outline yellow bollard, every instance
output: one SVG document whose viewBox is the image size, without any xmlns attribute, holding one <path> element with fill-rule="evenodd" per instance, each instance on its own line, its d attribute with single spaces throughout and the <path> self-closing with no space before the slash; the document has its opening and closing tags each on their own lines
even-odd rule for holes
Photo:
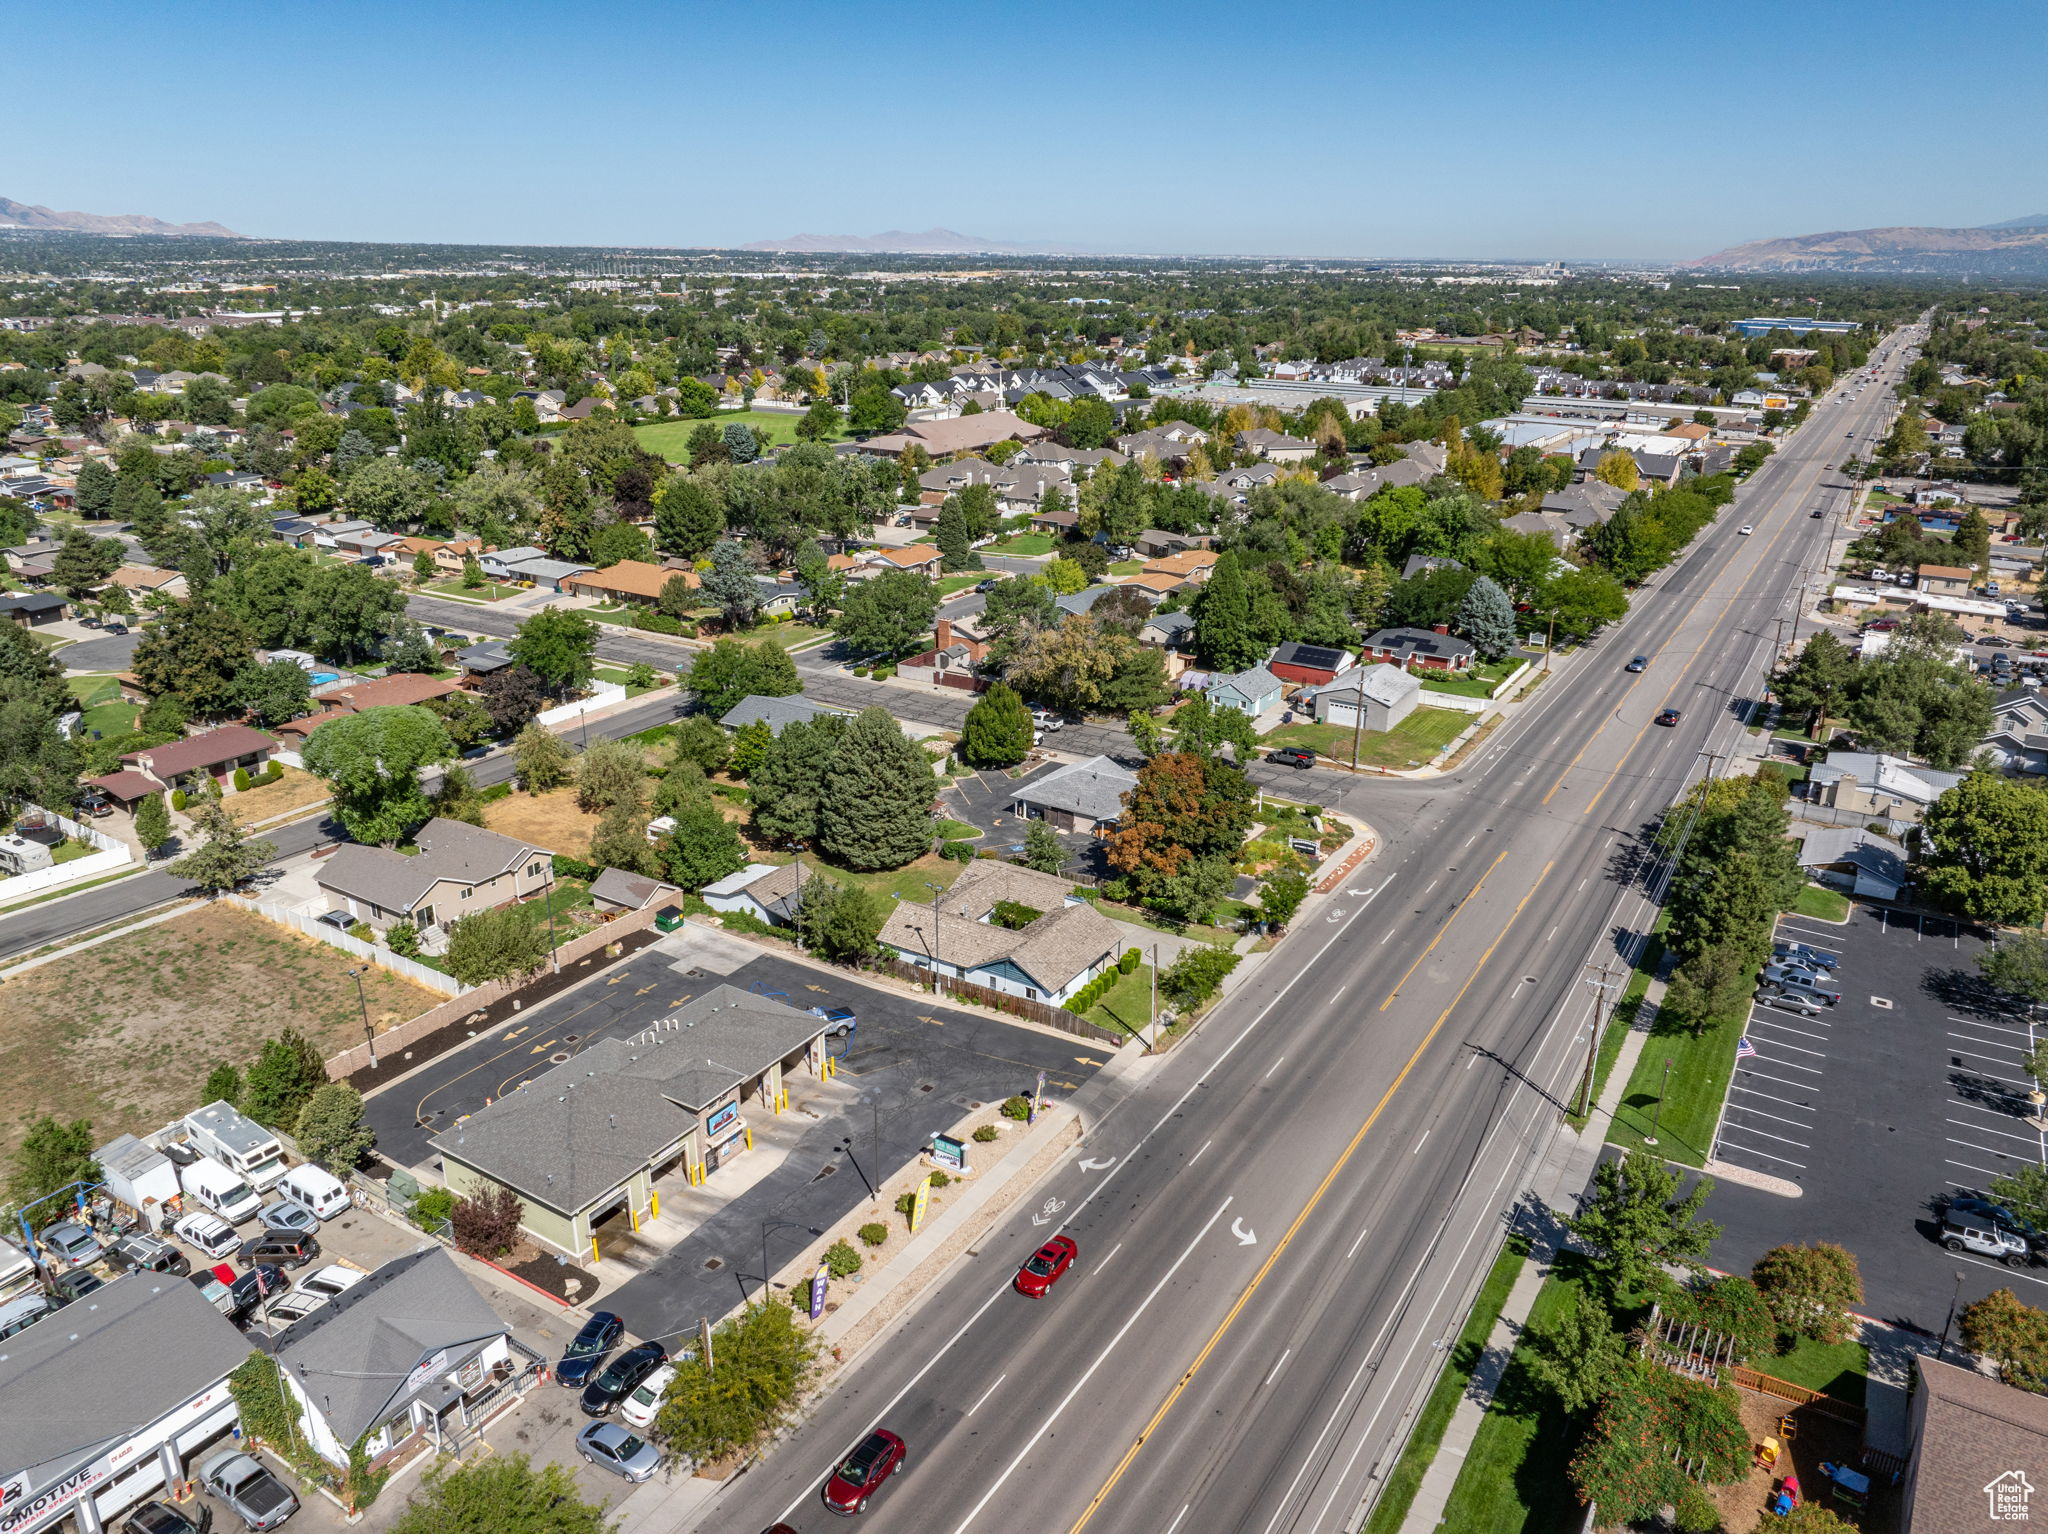
<svg viewBox="0 0 2048 1534">
<path fill-rule="evenodd" d="M 745 1144 L 746 1148 L 750 1150 L 753 1148 L 752 1143 L 751 1128 L 749 1127 L 743 1131 Z"/>
<path fill-rule="evenodd" d="M 650 1190 L 650 1220 L 659 1219 L 659 1197 L 658 1190 Z"/>
<path fill-rule="evenodd" d="M 593 1232 L 591 1239 L 592 1259 L 593 1263 L 597 1262 L 601 1260 L 598 1243 L 597 1239 Z"/>
<path fill-rule="evenodd" d="M 637 1210 L 632 1207 L 629 1202 L 629 1219 L 636 1234 L 640 1228 L 639 1215 Z"/>
</svg>

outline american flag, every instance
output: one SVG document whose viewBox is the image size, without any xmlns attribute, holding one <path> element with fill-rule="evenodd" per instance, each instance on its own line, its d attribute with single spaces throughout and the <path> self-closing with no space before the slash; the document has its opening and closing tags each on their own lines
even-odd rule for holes
<svg viewBox="0 0 2048 1534">
<path fill-rule="evenodd" d="M 1737 1059 L 1755 1056 L 1757 1052 L 1755 1048 L 1745 1035 L 1739 1039 L 1737 1050 Z"/>
</svg>

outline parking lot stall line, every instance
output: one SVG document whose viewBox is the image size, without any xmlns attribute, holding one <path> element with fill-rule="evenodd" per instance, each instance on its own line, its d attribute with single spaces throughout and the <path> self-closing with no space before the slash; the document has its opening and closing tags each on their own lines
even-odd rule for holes
<svg viewBox="0 0 2048 1534">
<path fill-rule="evenodd" d="M 1724 1125 L 1724 1134 L 1732 1130 L 1772 1140 L 1777 1143 L 1785 1144 L 1804 1149 L 1812 1149 L 1811 1143 L 1781 1136 L 1744 1124 L 1731 1124 Z"/>
<path fill-rule="evenodd" d="M 1946 1021 L 1968 1027 L 1982 1028 L 1997 1032 L 2011 1033 L 2031 1041 L 2033 1031 L 2025 1027 L 2008 1027 L 1976 1020 L 1949 1016 Z"/>
<path fill-rule="evenodd" d="M 1759 1096 L 1771 1101 L 1809 1113 L 1817 1111 L 1812 1105 L 1798 1102 L 1768 1093 L 1761 1092 L 1737 1083 L 1734 1089 L 1742 1091 L 1749 1095 Z"/>
<path fill-rule="evenodd" d="M 1783 1068 L 1797 1069 L 1819 1077 L 1823 1072 L 1818 1068 L 1805 1066 L 1801 1064 L 1776 1058 L 1759 1051 L 1755 1058 L 1767 1064 Z M 1769 1041 L 1774 1049 L 1780 1047 L 1776 1041 Z"/>
<path fill-rule="evenodd" d="M 2000 1064 L 2008 1064 L 2013 1063 L 1997 1057 L 1960 1049 L 1950 1049 L 1947 1053 L 1969 1059 L 1990 1060 Z M 2027 1090 L 2032 1090 L 2031 1083 L 2010 1078 L 1993 1076 L 1992 1079 L 2012 1082 L 2016 1085 L 2021 1085 Z M 1986 1071 L 1985 1075 L 1992 1075 Z"/>
<path fill-rule="evenodd" d="M 1751 1147 L 1738 1145 L 1731 1147 L 1724 1140 L 1718 1148 L 1724 1153 L 1732 1149 L 1740 1153 L 1752 1155 L 1805 1170 L 1806 1164 Z"/>
<path fill-rule="evenodd" d="M 1826 1053 L 1787 1043 L 1780 1040 L 1773 1039 L 1768 1041 L 1773 1049 L 1783 1049 L 1807 1054 L 1817 1058 L 1826 1058 Z"/>
<path fill-rule="evenodd" d="M 1787 1119 L 1781 1115 L 1745 1104 L 1730 1103 L 1727 1111 L 1744 1113 L 1770 1122 L 1774 1122 L 1790 1128 L 1798 1128 L 1807 1133 L 1813 1132 L 1811 1125 Z"/>
<path fill-rule="evenodd" d="M 1990 1134 L 1998 1138 L 2016 1140 L 2031 1147 L 2039 1147 L 2039 1133 L 2021 1134 L 1995 1129 L 1950 1118 L 1947 1123 L 1978 1133 Z"/>
<path fill-rule="evenodd" d="M 1811 1033 L 1767 1018 L 1752 1019 L 1751 1027 L 1770 1027 L 1802 1037 L 1818 1040 L 1824 1042 L 1828 1041 L 1828 1035 Z"/>
</svg>

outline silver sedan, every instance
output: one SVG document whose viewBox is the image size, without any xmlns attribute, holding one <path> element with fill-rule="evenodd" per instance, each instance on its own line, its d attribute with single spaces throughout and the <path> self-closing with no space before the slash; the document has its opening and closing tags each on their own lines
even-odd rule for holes
<svg viewBox="0 0 2048 1534">
<path fill-rule="evenodd" d="M 632 1482 L 645 1482 L 661 1467 L 662 1455 L 651 1443 L 615 1424 L 601 1421 L 590 1424 L 577 1435 L 576 1446 L 579 1453 L 586 1461 Z"/>
</svg>

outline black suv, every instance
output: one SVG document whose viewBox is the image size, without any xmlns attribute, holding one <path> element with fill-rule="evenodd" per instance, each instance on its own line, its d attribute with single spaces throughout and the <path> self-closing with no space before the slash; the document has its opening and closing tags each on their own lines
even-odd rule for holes
<svg viewBox="0 0 2048 1534">
<path fill-rule="evenodd" d="M 668 1360 L 666 1353 L 659 1343 L 645 1342 L 620 1352 L 583 1389 L 579 1404 L 583 1414 L 593 1417 L 603 1416 L 615 1407 L 655 1370 Z"/>
<path fill-rule="evenodd" d="M 1276 749 L 1269 754 L 1268 761 L 1278 765 L 1292 766 L 1298 769 L 1305 769 L 1315 766 L 1317 759 L 1317 753 L 1315 749 L 1303 746 L 1285 746 Z"/>
<path fill-rule="evenodd" d="M 179 1248 L 157 1236 L 135 1233 L 124 1237 L 114 1243 L 106 1253 L 108 1262 L 121 1271 L 146 1271 L 182 1276 L 191 1273 L 191 1262 Z"/>
<path fill-rule="evenodd" d="M 290 1268 L 299 1268 L 319 1257 L 322 1251 L 318 1240 L 311 1236 L 272 1231 L 243 1242 L 237 1254 L 237 1261 L 245 1266 L 258 1263 L 274 1263 Z"/>
</svg>

